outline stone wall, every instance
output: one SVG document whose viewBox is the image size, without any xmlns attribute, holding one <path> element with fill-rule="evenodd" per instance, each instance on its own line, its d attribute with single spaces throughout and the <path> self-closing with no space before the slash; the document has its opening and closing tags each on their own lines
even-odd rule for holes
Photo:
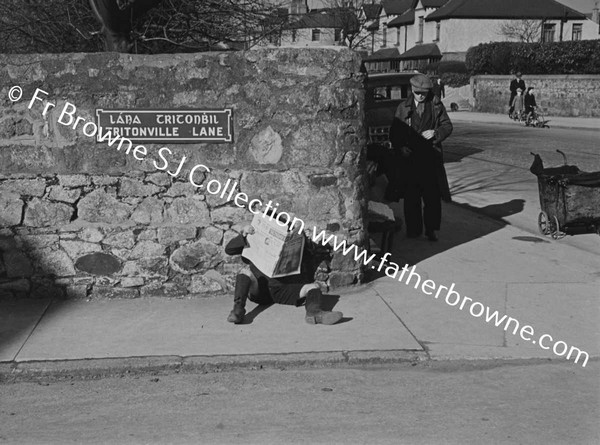
<svg viewBox="0 0 600 445">
<path fill-rule="evenodd" d="M 190 184 L 189 170 L 201 163 L 212 171 L 192 176 L 196 184 L 212 181 L 238 183 L 238 190 L 252 197 L 279 204 L 279 208 L 304 221 L 307 228 L 326 229 L 361 246 L 365 243 L 364 221 L 365 207 L 363 89 L 359 56 L 341 49 L 269 49 L 245 52 L 144 56 L 116 54 L 0 55 L 0 253 L 0 295 L 12 297 L 60 297 L 77 298 L 204 295 L 228 291 L 241 260 L 224 254 L 224 246 L 254 216 L 246 209 Z M 81 124 L 74 130 L 58 121 L 67 101 L 78 107 L 76 115 L 93 122 L 95 108 L 233 109 L 234 143 L 168 144 L 145 144 L 149 155 L 141 160 L 84 134 Z M 357 263 L 341 254 L 324 254 L 314 276 L 329 288 L 360 282 L 362 272 Z M 157 169 L 158 150 L 166 145 L 170 150 L 168 171 Z M 22 86 L 22 100 L 9 101 L 10 87 Z M 48 93 L 44 100 L 29 104 L 37 87 Z M 55 104 L 44 115 L 45 102 Z M 175 171 L 185 156 L 181 172 Z"/>
<path fill-rule="evenodd" d="M 531 86 L 535 88 L 536 101 L 546 115 L 555 116 L 580 117 L 600 117 L 600 75 L 524 75 L 523 79 L 527 87 Z M 471 87 L 474 103 L 474 111 L 497 113 L 508 113 L 508 102 L 510 97 L 509 86 L 512 76 L 504 75 L 480 75 L 471 78 Z"/>
</svg>

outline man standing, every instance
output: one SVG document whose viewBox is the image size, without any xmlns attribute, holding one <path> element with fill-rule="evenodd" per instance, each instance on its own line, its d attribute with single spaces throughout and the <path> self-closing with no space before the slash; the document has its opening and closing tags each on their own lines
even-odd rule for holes
<svg viewBox="0 0 600 445">
<path fill-rule="evenodd" d="M 511 116 L 514 110 L 513 101 L 517 94 L 517 90 L 520 89 L 524 92 L 526 91 L 525 86 L 525 82 L 521 78 L 521 72 L 517 72 L 515 78 L 511 80 L 510 86 L 510 90 L 509 111 L 509 116 Z"/>
<path fill-rule="evenodd" d="M 433 88 L 433 94 L 441 99 L 445 99 L 445 85 L 442 81 L 440 77 L 439 77 L 434 81 Z"/>
<path fill-rule="evenodd" d="M 404 212 L 408 237 L 416 238 L 422 234 L 424 225 L 427 238 L 431 241 L 437 241 L 436 231 L 440 230 L 441 220 L 441 199 L 447 202 L 451 200 L 449 187 L 443 163 L 442 143 L 452 132 L 453 126 L 439 97 L 432 94 L 433 83 L 426 75 L 418 74 L 410 79 L 411 93 L 398 107 L 390 131 L 390 140 L 394 149 L 401 153 L 399 169 L 399 175 L 404 191 Z"/>
</svg>

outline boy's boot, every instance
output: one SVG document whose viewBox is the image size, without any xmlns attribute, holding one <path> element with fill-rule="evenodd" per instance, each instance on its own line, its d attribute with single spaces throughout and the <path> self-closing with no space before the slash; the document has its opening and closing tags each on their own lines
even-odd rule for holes
<svg viewBox="0 0 600 445">
<path fill-rule="evenodd" d="M 322 294 L 319 289 L 311 289 L 306 296 L 306 315 L 305 319 L 308 324 L 316 324 L 333 325 L 342 319 L 343 315 L 340 311 L 323 311 L 321 308 L 321 300 Z"/>
<path fill-rule="evenodd" d="M 228 322 L 238 324 L 242 323 L 244 318 L 246 301 L 251 285 L 251 279 L 247 275 L 241 274 L 236 275 L 236 283 L 234 293 L 234 306 L 227 319 Z"/>
</svg>

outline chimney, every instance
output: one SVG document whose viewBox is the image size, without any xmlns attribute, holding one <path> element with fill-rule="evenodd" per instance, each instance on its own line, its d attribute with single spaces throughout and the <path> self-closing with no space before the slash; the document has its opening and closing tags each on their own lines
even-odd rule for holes
<svg viewBox="0 0 600 445">
<path fill-rule="evenodd" d="M 600 24 L 600 20 L 599 13 L 598 3 L 595 3 L 595 6 L 593 10 L 592 11 L 592 15 L 591 20 L 596 23 L 599 24 Z"/>
</svg>

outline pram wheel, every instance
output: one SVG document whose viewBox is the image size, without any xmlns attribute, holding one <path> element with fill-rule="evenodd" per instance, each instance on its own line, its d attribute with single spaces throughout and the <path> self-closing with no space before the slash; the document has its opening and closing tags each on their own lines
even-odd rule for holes
<svg viewBox="0 0 600 445">
<path fill-rule="evenodd" d="M 541 234 L 545 235 L 549 235 L 551 232 L 548 216 L 543 210 L 538 216 L 538 227 Z"/>
</svg>

